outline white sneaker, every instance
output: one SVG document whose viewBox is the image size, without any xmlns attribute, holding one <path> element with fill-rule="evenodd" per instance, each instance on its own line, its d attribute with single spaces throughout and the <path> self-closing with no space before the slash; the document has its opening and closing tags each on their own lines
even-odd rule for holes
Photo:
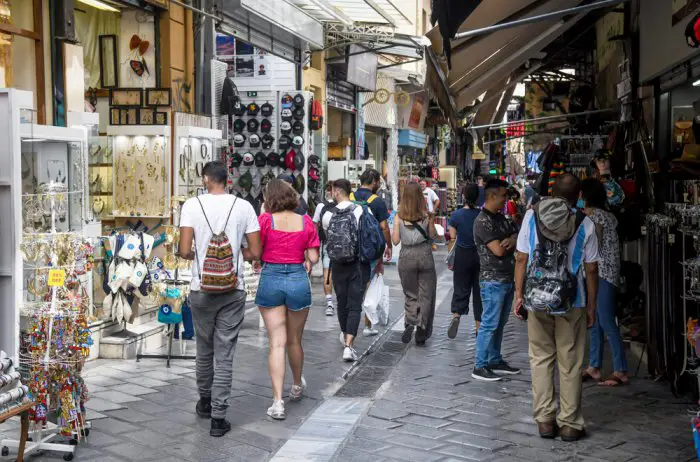
<svg viewBox="0 0 700 462">
<path fill-rule="evenodd" d="M 379 334 L 380 333 L 378 329 L 366 327 L 363 332 L 363 335 L 366 336 L 375 336 Z"/>
<path fill-rule="evenodd" d="M 292 402 L 300 401 L 303 397 L 304 392 L 307 386 L 304 377 L 302 376 L 300 385 L 292 385 L 289 395 L 289 400 Z"/>
<path fill-rule="evenodd" d="M 283 399 L 278 401 L 274 401 L 272 406 L 267 410 L 267 415 L 271 417 L 276 420 L 284 420 L 286 417 L 285 409 Z"/>
<path fill-rule="evenodd" d="M 339 337 L 340 342 L 343 347 L 347 346 L 346 345 L 345 340 L 345 335 L 341 330 Z"/>
<path fill-rule="evenodd" d="M 352 347 L 348 347 L 346 346 L 343 353 L 343 360 L 347 362 L 352 362 L 357 361 L 358 357 L 357 353 L 356 352 Z"/>
<path fill-rule="evenodd" d="M 335 312 L 334 311 L 334 307 L 332 304 L 328 304 L 325 311 L 325 315 L 328 316 L 334 316 Z"/>
</svg>

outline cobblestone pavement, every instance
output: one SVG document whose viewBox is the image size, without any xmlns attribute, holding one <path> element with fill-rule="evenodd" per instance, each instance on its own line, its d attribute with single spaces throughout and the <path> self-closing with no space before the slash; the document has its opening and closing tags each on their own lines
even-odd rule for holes
<svg viewBox="0 0 700 462">
<path fill-rule="evenodd" d="M 388 268 L 385 278 L 392 291 L 392 318 L 399 322 L 378 341 L 355 369 L 340 361 L 341 350 L 337 337 L 337 320 L 324 317 L 320 282 L 314 283 L 314 305 L 304 339 L 306 357 L 305 376 L 310 386 L 305 400 L 287 405 L 288 420 L 274 423 L 264 414 L 272 399 L 266 360 L 267 343 L 255 309 L 248 312 L 235 357 L 233 389 L 228 416 L 234 429 L 223 438 L 208 437 L 209 423 L 194 416 L 194 404 L 197 398 L 193 361 L 175 361 L 169 370 L 162 360 L 122 361 L 99 360 L 88 365 L 84 374 L 93 396 L 88 404 L 92 429 L 87 442 L 78 446 L 75 461 L 299 461 L 384 462 L 394 460 L 423 462 L 476 460 L 597 461 L 694 461 L 686 400 L 674 399 L 666 386 L 637 377 L 628 388 L 604 389 L 593 384 L 585 389 L 584 404 L 590 438 L 574 444 L 539 439 L 532 419 L 525 325 L 511 319 L 504 340 L 504 356 L 522 369 L 524 374 L 494 385 L 471 380 L 474 350 L 473 319 L 463 320 L 457 340 L 446 338 L 452 274 L 445 269 L 443 251 L 435 255 L 438 266 L 438 309 L 433 336 L 424 348 L 401 344 L 403 298 L 395 266 Z M 14 437 L 12 423 L 0 426 L 0 437 Z M 46 453 L 30 460 L 43 461 L 62 460 L 58 454 Z M 365 351 L 376 338 L 359 338 L 359 351 Z M 187 355 L 194 352 L 194 342 L 185 342 Z M 347 372 L 352 372 L 347 381 L 341 378 Z"/>
<path fill-rule="evenodd" d="M 450 316 L 448 296 L 438 308 L 433 336 L 423 348 L 411 345 L 378 392 L 351 435 L 332 459 L 345 462 L 362 461 L 383 462 L 393 460 L 431 462 L 474 460 L 479 461 L 684 461 L 695 460 L 686 401 L 674 398 L 667 386 L 642 378 L 634 378 L 630 386 L 613 389 L 591 384 L 585 388 L 583 403 L 589 438 L 573 444 L 539 438 L 531 413 L 531 384 L 527 350 L 527 332 L 525 324 L 512 317 L 508 324 L 503 344 L 504 357 L 513 365 L 522 368 L 523 374 L 499 383 L 486 383 L 473 380 L 470 375 L 474 365 L 474 323 L 470 314 L 468 324 L 462 321 L 457 339 L 451 341 L 445 336 Z"/>
</svg>

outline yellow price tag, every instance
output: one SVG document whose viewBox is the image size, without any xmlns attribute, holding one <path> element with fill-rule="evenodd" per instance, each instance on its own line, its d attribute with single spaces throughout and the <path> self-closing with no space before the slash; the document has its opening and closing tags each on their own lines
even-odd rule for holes
<svg viewBox="0 0 700 462">
<path fill-rule="evenodd" d="M 59 287 L 64 285 L 65 281 L 66 274 L 64 270 L 60 269 L 54 269 L 49 271 L 48 280 L 48 286 L 53 287 Z"/>
</svg>

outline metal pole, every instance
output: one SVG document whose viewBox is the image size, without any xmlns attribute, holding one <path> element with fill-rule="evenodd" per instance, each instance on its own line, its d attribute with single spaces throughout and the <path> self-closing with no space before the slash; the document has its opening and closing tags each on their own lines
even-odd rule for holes
<svg viewBox="0 0 700 462">
<path fill-rule="evenodd" d="M 219 22 L 223 22 L 223 18 L 194 7 L 191 5 L 182 2 L 178 0 L 170 0 L 171 2 L 182 7 L 203 15 L 215 20 Z"/>
<path fill-rule="evenodd" d="M 587 115 L 600 114 L 605 113 L 616 112 L 617 109 L 610 108 L 612 109 L 605 109 L 585 111 L 576 113 L 564 114 L 543 117 L 530 119 L 526 119 L 501 123 L 496 123 L 477 126 L 469 127 L 469 129 L 492 128 L 504 128 L 510 125 L 522 123 L 538 122 L 542 121 L 563 119 Z"/>
<path fill-rule="evenodd" d="M 454 39 L 463 39 L 492 32 L 550 19 L 556 18 L 577 13 L 589 11 L 615 5 L 629 1 L 630 0 L 604 0 L 590 4 L 533 16 L 507 22 L 497 24 L 456 34 Z"/>
</svg>

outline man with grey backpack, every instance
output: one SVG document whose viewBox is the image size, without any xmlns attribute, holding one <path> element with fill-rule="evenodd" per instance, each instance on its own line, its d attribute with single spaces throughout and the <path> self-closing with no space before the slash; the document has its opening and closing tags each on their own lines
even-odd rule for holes
<svg viewBox="0 0 700 462">
<path fill-rule="evenodd" d="M 259 260 L 262 252 L 258 219 L 251 204 L 226 193 L 227 169 L 223 162 L 215 161 L 206 163 L 202 172 L 204 186 L 208 193 L 187 200 L 181 209 L 179 253 L 181 258 L 194 260 L 190 296 L 191 309 L 197 334 L 196 351 L 196 378 L 200 397 L 195 409 L 198 416 L 211 419 L 210 436 L 221 437 L 232 428 L 225 418 L 231 391 L 233 360 L 239 332 L 244 319 L 246 295 L 243 277 L 245 260 Z"/>
<path fill-rule="evenodd" d="M 554 438 L 559 434 L 563 441 L 572 442 L 585 436 L 584 421 L 581 409 L 582 387 L 581 372 L 585 355 L 587 327 L 591 327 L 595 321 L 599 252 L 595 224 L 581 213 L 574 212 L 573 208 L 579 196 L 580 183 L 578 178 L 570 174 L 564 174 L 558 177 L 553 188 L 553 197 L 542 199 L 526 214 L 518 237 L 516 249 L 514 312 L 517 317 L 528 322 L 529 353 L 532 377 L 533 413 L 541 438 Z M 559 373 L 560 397 L 558 410 L 553 376 L 555 363 Z"/>
</svg>

